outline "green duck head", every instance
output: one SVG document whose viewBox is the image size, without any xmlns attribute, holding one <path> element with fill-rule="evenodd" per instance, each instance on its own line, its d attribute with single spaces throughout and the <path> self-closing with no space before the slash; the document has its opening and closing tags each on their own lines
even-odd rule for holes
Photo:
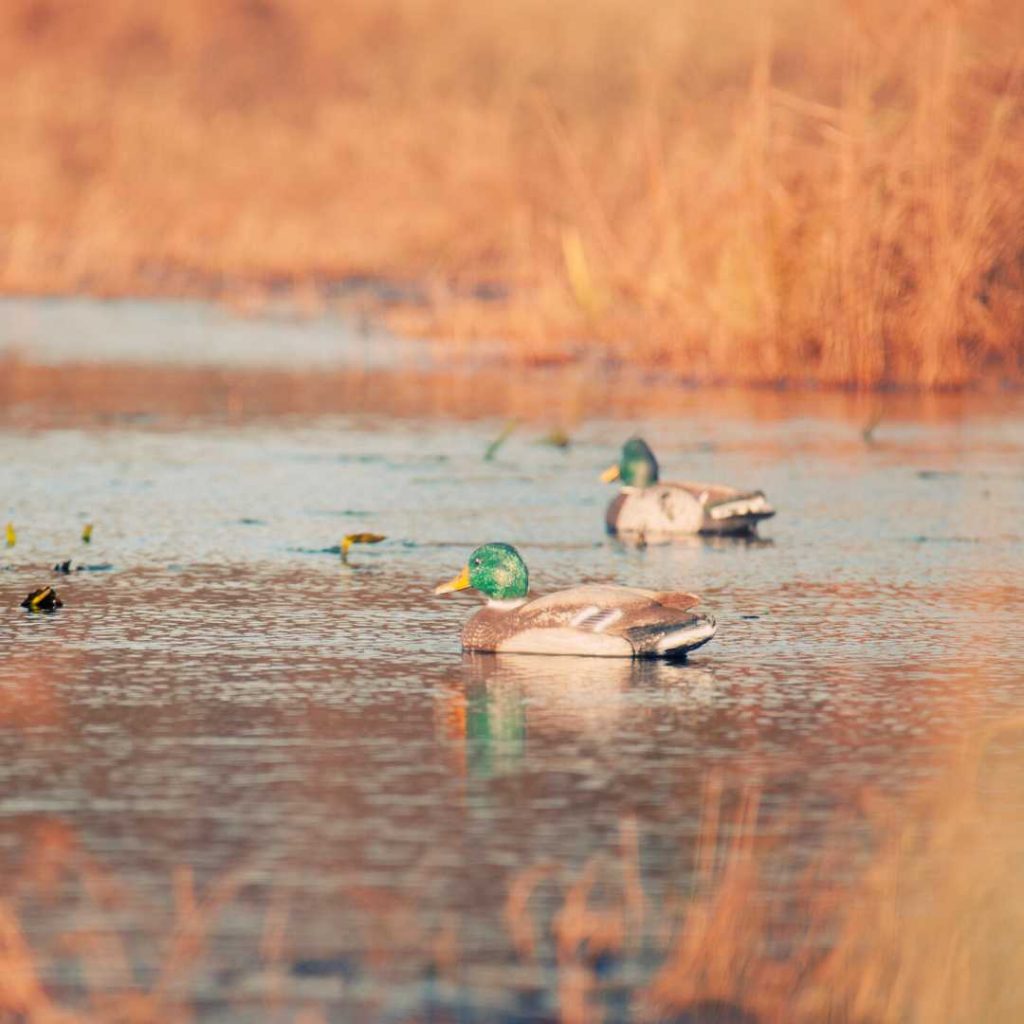
<svg viewBox="0 0 1024 1024">
<path fill-rule="evenodd" d="M 658 463 L 652 451 L 643 439 L 636 437 L 627 441 L 623 447 L 619 463 L 610 467 L 602 473 L 601 479 L 606 482 L 620 480 L 623 486 L 636 487 L 644 487 L 652 485 L 658 481 L 659 475 Z"/>
<path fill-rule="evenodd" d="M 474 589 L 493 600 L 510 600 L 526 598 L 528 591 L 528 573 L 526 565 L 516 549 L 510 545 L 502 543 L 490 543 L 477 548 L 471 555 L 466 566 L 455 578 L 436 587 L 433 593 L 440 594 L 467 589 Z"/>
</svg>

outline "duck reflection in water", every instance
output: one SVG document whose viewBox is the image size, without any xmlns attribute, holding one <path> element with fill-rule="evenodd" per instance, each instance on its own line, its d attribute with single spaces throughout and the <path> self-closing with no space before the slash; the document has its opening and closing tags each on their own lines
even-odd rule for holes
<svg viewBox="0 0 1024 1024">
<path fill-rule="evenodd" d="M 578 758 L 581 744 L 599 745 L 611 737 L 630 707 L 630 691 L 685 688 L 687 694 L 710 693 L 714 677 L 708 668 L 680 663 L 601 658 L 571 659 L 556 656 L 464 653 L 461 675 L 447 687 L 437 713 L 438 731 L 456 750 L 460 769 L 471 776 L 485 778 L 514 772 L 530 751 L 531 741 L 552 740 L 544 745 L 545 758 L 550 762 L 553 751 L 564 750 L 559 760 L 570 761 Z"/>
</svg>

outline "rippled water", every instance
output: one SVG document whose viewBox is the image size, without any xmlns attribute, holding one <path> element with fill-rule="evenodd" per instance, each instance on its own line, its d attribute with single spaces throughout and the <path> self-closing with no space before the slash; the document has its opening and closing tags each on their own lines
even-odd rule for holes
<svg viewBox="0 0 1024 1024">
<path fill-rule="evenodd" d="M 756 793 L 766 869 L 763 897 L 785 923 L 798 874 L 833 847 L 855 860 L 872 842 L 860 802 L 867 791 L 896 801 L 933 776 L 964 735 L 1022 706 L 1024 410 L 900 417 L 879 427 L 877 443 L 865 444 L 852 420 L 794 400 L 792 417 L 715 415 L 713 401 L 644 419 L 585 415 L 565 451 L 538 443 L 545 425 L 523 424 L 491 462 L 481 456 L 503 421 L 337 412 L 234 417 L 114 418 L 80 407 L 53 425 L 61 394 L 51 380 L 3 412 L 0 494 L 19 541 L 0 556 L 0 865 L 47 984 L 65 1000 L 156 979 L 185 865 L 202 893 L 223 891 L 200 964 L 169 985 L 204 1018 L 269 1019 L 267 1007 L 328 1006 L 331 1019 L 390 1019 L 456 1006 L 464 1019 L 543 1019 L 559 1002 L 555 949 L 541 935 L 532 959 L 518 951 L 507 898 L 532 868 L 538 881 L 530 912 L 547 921 L 588 865 L 613 873 L 632 863 L 651 917 L 687 893 L 712 789 L 726 814 Z M 501 539 L 521 548 L 538 592 L 591 580 L 698 591 L 719 622 L 719 636 L 683 666 L 517 656 L 461 656 L 457 634 L 475 599 L 431 596 L 478 542 Z M 780 511 L 756 543 L 699 540 L 635 550 L 603 536 L 603 508 L 611 494 L 595 479 L 627 434 L 641 429 L 667 474 L 763 487 Z M 619 1019 L 660 960 L 653 941 L 600 968 L 607 1019 Z M 63 933 L 116 934 L 125 963 L 87 977 Z M 57 615 L 27 615 L 16 606 L 29 589 L 52 581 L 66 603 Z M 345 532 L 373 529 L 389 538 L 341 565 L 335 547 Z M 65 558 L 100 569 L 56 577 L 48 569 Z M 83 522 L 96 523 L 92 544 L 78 540 Z"/>
</svg>

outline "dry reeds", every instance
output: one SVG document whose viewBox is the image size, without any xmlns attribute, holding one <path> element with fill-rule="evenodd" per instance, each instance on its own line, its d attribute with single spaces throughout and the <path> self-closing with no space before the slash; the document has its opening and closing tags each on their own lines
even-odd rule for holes
<svg viewBox="0 0 1024 1024">
<path fill-rule="evenodd" d="M 671 370 L 697 381 L 958 387 L 986 378 L 1020 380 L 1024 354 L 1024 9 L 994 0 L 914 0 L 897 8 L 877 0 L 772 0 L 766 4 L 601 0 L 502 0 L 484 5 L 445 0 L 250 0 L 144 5 L 122 0 L 77 5 L 13 0 L 0 11 L 0 55 L 7 73 L 3 112 L 5 186 L 0 197 L 0 287 L 7 291 L 211 292 L 232 298 L 275 283 L 315 290 L 352 273 L 421 280 L 429 302 L 392 314 L 399 326 L 436 335 L 508 337 L 511 353 L 531 361 L 572 359 L 588 351 Z"/>
<path fill-rule="evenodd" d="M 844 902 L 841 929 L 813 982 L 798 999 L 803 1014 L 810 1020 L 821 1019 L 826 1008 L 832 1019 L 923 1022 L 938 1021 L 960 1024 L 977 1021 L 1009 1022 L 1020 1019 L 1024 1006 L 1024 779 L 1021 773 L 1024 721 L 1016 720 L 988 730 L 960 761 L 940 791 L 929 793 L 916 814 L 891 823 L 887 842 L 863 876 L 855 897 Z"/>
<path fill-rule="evenodd" d="M 1024 722 L 1015 721 L 989 731 L 949 767 L 948 774 L 899 815 L 875 806 L 868 814 L 882 843 L 853 885 L 827 884 L 835 868 L 832 851 L 813 866 L 799 924 L 800 939 L 789 936 L 786 955 L 778 956 L 778 930 L 765 910 L 754 846 L 756 832 L 748 801 L 731 824 L 732 840 L 720 845 L 716 836 L 718 815 L 713 801 L 706 811 L 699 888 L 684 907 L 675 940 L 645 999 L 654 1016 L 668 1016 L 686 1006 L 712 1002 L 746 1007 L 759 1021 L 930 1022 L 1016 1021 L 1024 1008 L 1024 789 L 1020 772 Z"/>
</svg>

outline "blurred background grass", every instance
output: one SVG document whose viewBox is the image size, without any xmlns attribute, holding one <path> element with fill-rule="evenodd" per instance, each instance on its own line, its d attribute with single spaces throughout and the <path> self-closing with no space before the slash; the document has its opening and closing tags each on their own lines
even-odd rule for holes
<svg viewBox="0 0 1024 1024">
<path fill-rule="evenodd" d="M 294 289 L 315 308 L 329 299 L 329 283 L 359 274 L 424 284 L 430 299 L 389 313 L 397 329 L 440 337 L 509 339 L 509 358 L 548 363 L 594 354 L 673 371 L 693 380 L 935 388 L 1020 380 L 1024 350 L 1024 7 L 994 0 L 913 0 L 897 7 L 879 0 L 730 0 L 711 6 L 691 0 L 494 0 L 486 5 L 443 0 L 186 0 L 159 6 L 132 0 L 9 0 L 0 9 L 4 186 L 0 193 L 0 289 L 8 293 L 211 294 L 252 309 L 270 286 Z"/>
</svg>

